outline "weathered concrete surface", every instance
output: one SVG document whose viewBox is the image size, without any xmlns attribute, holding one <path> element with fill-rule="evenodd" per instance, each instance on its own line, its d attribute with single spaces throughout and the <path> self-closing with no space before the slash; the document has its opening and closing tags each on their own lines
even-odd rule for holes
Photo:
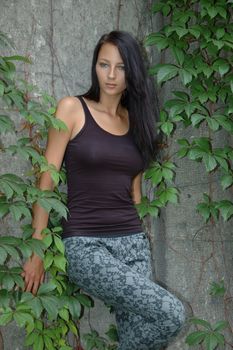
<svg viewBox="0 0 233 350">
<path fill-rule="evenodd" d="M 233 317 L 233 302 L 232 295 L 233 291 L 232 266 L 233 252 L 232 219 L 225 223 L 222 218 L 216 223 L 211 221 L 206 224 L 196 210 L 196 205 L 204 200 L 202 195 L 205 191 L 215 200 L 228 199 L 232 201 L 232 189 L 223 192 L 220 182 L 220 175 L 223 175 L 218 171 L 211 175 L 206 173 L 204 165 L 185 158 L 179 159 L 176 155 L 178 148 L 177 139 L 186 137 L 191 143 L 194 137 L 209 136 L 209 132 L 203 125 L 198 130 L 191 127 L 185 129 L 179 124 L 173 136 L 169 140 L 161 157 L 172 160 L 178 166 L 175 170 L 176 174 L 174 182 L 176 186 L 180 191 L 179 201 L 177 205 L 168 205 L 165 210 L 162 210 L 160 218 L 154 220 L 148 219 L 151 234 L 154 265 L 156 278 L 177 294 L 185 303 L 189 316 L 193 313 L 196 317 L 204 319 L 212 323 L 222 320 L 228 320 L 232 329 Z M 177 80 L 172 80 L 158 89 L 160 105 L 169 98 L 175 98 L 171 93 L 172 90 L 183 90 Z M 233 145 L 233 139 L 223 130 L 211 135 L 213 142 L 213 147 L 224 147 L 224 145 Z M 214 297 L 209 294 L 210 288 L 210 283 L 219 281 L 223 278 L 227 292 L 224 299 L 219 297 Z M 168 53 L 158 53 L 156 49 L 152 51 L 153 63 L 170 63 L 174 60 Z M 163 20 L 159 14 L 152 19 L 152 28 L 156 33 L 163 25 Z M 188 349 L 182 337 L 173 344 L 169 346 L 169 350 Z M 232 349 L 232 332 L 226 331 L 226 339 L 229 344 L 225 345 L 224 349 Z M 188 329 L 188 324 L 184 331 Z"/>
<path fill-rule="evenodd" d="M 29 81 L 36 84 L 40 89 L 52 94 L 58 99 L 66 95 L 75 95 L 86 91 L 89 86 L 91 61 L 93 49 L 101 34 L 117 28 L 129 31 L 139 38 L 143 38 L 148 32 L 158 30 L 162 24 L 161 17 L 157 16 L 152 19 L 148 11 L 151 1 L 133 0 L 76 0 L 45 0 L 39 1 L 31 0 L 11 1 L 1 0 L 1 19 L 2 29 L 11 36 L 17 46 L 17 53 L 30 56 L 33 62 L 31 66 L 18 65 Z M 186 302 L 188 311 L 192 309 L 195 315 L 212 321 L 226 318 L 232 322 L 232 278 L 232 219 L 227 223 L 205 224 L 195 209 L 197 203 L 202 200 L 202 193 L 211 191 L 216 200 L 226 196 L 219 185 L 219 175 L 210 178 L 206 175 L 203 165 L 184 159 L 173 158 L 177 165 L 175 183 L 180 190 L 180 200 L 178 205 L 170 205 L 162 211 L 160 216 L 157 220 L 146 219 L 147 229 L 150 234 L 154 269 L 157 280 L 164 284 Z M 90 312 L 90 316 L 85 315 L 81 325 L 82 330 L 88 331 L 90 322 L 92 327 L 103 333 L 107 330 L 109 324 L 115 321 L 101 302 L 96 301 L 96 308 Z M 6 350 L 23 350 L 23 334 L 14 324 L 2 329 Z M 195 135 L 192 129 L 183 130 L 180 126 L 162 156 L 174 154 L 177 149 L 176 140 L 182 137 L 190 139 L 194 136 L 206 135 L 206 129 L 197 130 Z M 16 157 L 8 163 L 6 156 L 1 157 L 1 174 L 9 171 L 20 175 L 28 170 L 28 164 L 24 163 Z M 208 294 L 210 281 L 218 281 L 224 277 L 228 292 L 228 299 L 214 298 Z M 19 234 L 19 227 L 8 219 L 1 228 L 1 234 Z M 158 90 L 160 106 L 170 95 L 170 90 L 178 85 L 173 82 Z M 170 60 L 168 56 L 159 54 L 156 50 L 151 50 L 151 62 L 163 62 Z M 182 334 L 177 341 L 170 346 L 169 350 L 187 350 Z M 216 145 L 233 141 L 226 139 L 224 133 L 219 133 L 216 138 Z M 12 144 L 12 135 L 8 135 L 1 141 Z M 14 122 L 20 123 L 17 114 Z M 225 349 L 231 349 L 227 345 Z"/>
</svg>

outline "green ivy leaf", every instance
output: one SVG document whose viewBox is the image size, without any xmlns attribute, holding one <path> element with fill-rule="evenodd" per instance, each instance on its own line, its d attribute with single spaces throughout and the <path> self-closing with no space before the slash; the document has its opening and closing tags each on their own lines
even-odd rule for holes
<svg viewBox="0 0 233 350">
<path fill-rule="evenodd" d="M 215 157 L 209 154 L 204 154 L 203 156 L 203 160 L 207 171 L 209 172 L 216 168 L 217 167 L 217 163 Z"/>
<path fill-rule="evenodd" d="M 63 319 L 68 322 L 69 320 L 69 313 L 67 309 L 63 308 L 64 309 L 59 310 L 59 316 Z"/>
<path fill-rule="evenodd" d="M 231 201 L 225 200 L 223 200 L 216 204 L 216 208 L 219 209 L 222 216 L 224 220 L 224 222 L 228 220 L 233 214 L 233 203 Z"/>
<path fill-rule="evenodd" d="M 164 161 L 162 164 L 163 168 L 174 169 L 176 166 L 173 162 L 169 161 Z"/>
<path fill-rule="evenodd" d="M 187 155 L 188 151 L 188 149 L 186 148 L 180 148 L 177 153 L 178 157 L 181 158 L 185 157 Z"/>
<path fill-rule="evenodd" d="M 152 8 L 152 13 L 156 13 L 162 10 L 162 9 L 164 5 L 163 3 L 159 2 L 157 3 L 153 3 Z"/>
<path fill-rule="evenodd" d="M 19 55 L 16 55 L 12 56 L 5 56 L 2 58 L 6 61 L 12 61 L 10 60 L 17 61 L 22 61 L 20 62 L 30 63 L 31 65 L 32 62 L 29 57 Z"/>
<path fill-rule="evenodd" d="M 46 247 L 43 241 L 43 240 L 38 239 L 34 238 L 32 238 L 27 241 L 27 242 L 30 247 L 34 253 L 35 252 L 42 260 L 44 257 L 44 253 L 43 251 Z"/>
<path fill-rule="evenodd" d="M 233 132 L 233 120 L 232 120 L 226 116 L 221 114 L 217 114 L 213 115 L 213 116 L 221 126 L 225 129 L 230 132 Z"/>
<path fill-rule="evenodd" d="M 2 276 L 1 281 L 2 286 L 9 291 L 10 290 L 14 287 L 14 280 L 12 276 L 10 275 L 9 271 L 6 270 L 4 275 Z"/>
<path fill-rule="evenodd" d="M 0 115 L 0 132 L 3 133 L 9 132 L 13 132 L 15 131 L 15 127 L 14 123 L 10 118 L 9 116 L 5 115 Z M 0 86 L 0 96 L 1 94 L 1 84 Z"/>
<path fill-rule="evenodd" d="M 92 307 L 92 301 L 89 296 L 84 294 L 78 293 L 76 295 L 77 300 L 81 303 L 79 304 L 81 304 L 89 308 Z"/>
<path fill-rule="evenodd" d="M 163 64 L 163 65 L 158 71 L 157 78 L 158 84 L 169 80 L 176 76 L 178 73 L 178 69 L 175 65 L 169 64 Z"/>
<path fill-rule="evenodd" d="M 8 323 L 12 321 L 13 317 L 13 312 L 11 311 L 7 311 L 9 310 L 2 312 L 0 314 L 0 326 L 4 326 L 8 324 Z"/>
<path fill-rule="evenodd" d="M 208 205 L 204 203 L 199 203 L 196 207 L 197 211 L 202 215 L 205 221 L 206 223 L 210 217 L 210 209 Z"/>
<path fill-rule="evenodd" d="M 66 273 L 66 266 L 67 262 L 66 258 L 62 255 L 58 255 L 54 256 L 54 266 L 55 266 L 60 270 Z"/>
<path fill-rule="evenodd" d="M 214 131 L 217 131 L 218 130 L 220 126 L 217 120 L 213 118 L 207 116 L 206 119 L 207 122 L 209 127 Z"/>
<path fill-rule="evenodd" d="M 54 258 L 53 253 L 52 254 L 49 250 L 49 252 L 47 252 L 44 258 L 43 262 L 45 270 L 49 270 L 48 269 L 53 263 Z"/>
<path fill-rule="evenodd" d="M 3 309 L 7 309 L 10 302 L 10 296 L 8 292 L 8 290 L 2 288 L 0 291 L 0 309 L 3 308 Z M 2 310 L 0 313 L 0 325 L 1 323 L 1 316 Z"/>
<path fill-rule="evenodd" d="M 158 190 L 157 193 L 156 193 L 160 200 L 162 204 L 166 204 L 166 202 L 168 202 L 177 203 L 177 199 L 178 193 L 177 189 L 174 187 L 166 187 Z"/>
<path fill-rule="evenodd" d="M 186 92 L 180 91 L 172 91 L 174 95 L 178 97 L 180 99 L 186 102 L 190 101 L 189 100 L 189 96 Z"/>
<path fill-rule="evenodd" d="M 72 316 L 74 320 L 77 320 L 80 316 L 81 310 L 81 306 L 79 302 L 76 298 L 76 297 L 71 296 L 70 298 L 69 296 L 68 305 L 69 309 Z"/>
<path fill-rule="evenodd" d="M 158 167 L 153 167 L 149 169 L 145 172 L 145 179 L 151 179 L 151 180 L 154 185 L 158 185 L 162 180 L 163 176 L 162 178 L 162 171 L 160 166 Z"/>
<path fill-rule="evenodd" d="M 225 344 L 225 339 L 223 335 L 217 332 L 214 333 L 214 334 L 217 340 L 219 345 L 222 346 L 226 345 Z"/>
<path fill-rule="evenodd" d="M 46 234 L 43 238 L 43 241 L 47 248 L 49 248 L 51 245 L 53 241 L 53 237 L 51 233 Z"/>
<path fill-rule="evenodd" d="M 195 26 L 191 26 L 189 29 L 189 33 L 192 34 L 197 40 L 200 36 L 201 32 L 201 26 L 197 25 L 193 25 Z"/>
<path fill-rule="evenodd" d="M 231 174 L 227 175 L 229 174 L 225 175 L 224 174 L 221 178 L 221 184 L 224 190 L 233 184 L 233 175 Z"/>
<path fill-rule="evenodd" d="M 8 254 L 7 253 L 5 249 L 1 247 L 0 248 L 0 266 L 2 263 L 3 265 L 6 259 Z"/>
<path fill-rule="evenodd" d="M 55 245 L 58 250 L 61 254 L 64 254 L 65 253 L 65 249 L 64 244 L 61 238 L 57 236 L 54 236 L 54 239 Z"/>
<path fill-rule="evenodd" d="M 196 113 L 195 113 L 191 115 L 191 119 L 193 127 L 194 126 L 196 126 L 201 123 L 201 121 L 205 120 L 206 116 Z"/>
<path fill-rule="evenodd" d="M 23 312 L 16 312 L 18 311 L 15 312 L 13 317 L 16 322 L 17 323 L 19 327 L 24 327 L 26 323 L 33 324 L 34 324 L 33 318 L 29 313 Z"/>
<path fill-rule="evenodd" d="M 29 306 L 30 306 L 32 311 L 35 316 L 36 319 L 39 319 L 41 316 L 43 309 L 43 307 L 41 301 L 39 297 L 36 296 L 34 297 L 30 300 L 27 302 Z"/>
<path fill-rule="evenodd" d="M 193 332 L 186 337 L 185 342 L 189 345 L 191 346 L 199 344 L 204 340 L 206 335 L 206 331 L 197 331 Z"/>
<path fill-rule="evenodd" d="M 46 310 L 51 320 L 55 320 L 57 318 L 58 312 L 58 303 L 57 298 L 53 296 L 48 296 L 44 295 L 39 297 L 43 306 Z"/>
<path fill-rule="evenodd" d="M 183 65 L 184 61 L 185 58 L 184 53 L 182 49 L 178 49 L 180 48 L 174 46 L 173 48 L 172 46 L 172 50 L 178 64 L 181 66 Z M 187 34 L 187 31 L 186 32 Z"/>
<path fill-rule="evenodd" d="M 212 350 L 216 349 L 216 348 L 218 345 L 218 341 L 215 336 L 215 334 L 209 334 L 207 335 L 206 336 L 204 341 L 205 345 L 205 346 L 207 350 Z"/>
<path fill-rule="evenodd" d="M 226 321 L 218 321 L 213 327 L 213 329 L 216 333 L 218 330 L 218 332 L 223 330 L 229 326 L 229 323 Z"/>
<path fill-rule="evenodd" d="M 201 137 L 194 140 L 194 141 L 197 146 L 201 148 L 199 149 L 201 149 L 206 152 L 209 152 L 210 150 L 210 142 L 209 138 L 203 137 Z"/>
<path fill-rule="evenodd" d="M 193 148 L 189 150 L 188 155 L 188 157 L 192 160 L 198 160 L 202 158 L 205 153 L 204 151 L 196 147 L 193 147 Z"/>
<path fill-rule="evenodd" d="M 192 81 L 192 74 L 188 71 L 185 69 L 180 69 L 179 72 L 180 77 L 183 84 L 186 85 Z"/>
<path fill-rule="evenodd" d="M 231 80 L 230 83 L 231 92 L 233 93 L 233 80 Z"/>
<path fill-rule="evenodd" d="M 45 283 L 41 284 L 38 290 L 37 295 L 40 296 L 45 295 L 51 292 L 56 289 L 56 285 L 50 282 L 49 283 Z"/>
<path fill-rule="evenodd" d="M 25 202 L 21 201 L 18 201 L 13 203 L 9 206 L 9 210 L 13 217 L 15 221 L 20 221 L 21 219 L 22 218 L 31 219 L 31 213 L 29 209 L 27 207 Z"/>
<path fill-rule="evenodd" d="M 43 336 L 39 334 L 36 339 L 35 343 L 33 345 L 33 350 L 43 350 L 44 348 L 44 343 Z"/>
<path fill-rule="evenodd" d="M 189 143 L 187 139 L 183 138 L 180 139 L 179 140 L 178 138 L 177 143 L 183 146 L 185 146 L 189 147 Z"/>
<path fill-rule="evenodd" d="M 164 167 L 163 167 L 162 171 L 162 175 L 165 180 L 169 180 L 170 181 L 172 180 L 174 176 L 174 172 L 171 170 Z"/>
<path fill-rule="evenodd" d="M 163 50 L 164 49 L 168 46 L 169 42 L 167 38 L 163 34 L 157 33 L 152 33 L 146 37 L 144 41 L 144 45 L 147 46 L 149 46 L 156 45 L 159 51 Z"/>
<path fill-rule="evenodd" d="M 224 284 L 224 280 L 221 280 L 220 283 L 212 282 L 211 285 L 210 291 L 210 295 L 217 296 L 224 296 L 224 295 L 226 291 Z M 216 330 L 215 328 L 212 329 Z"/>
<path fill-rule="evenodd" d="M 113 324 L 112 323 L 109 327 L 108 331 L 105 333 L 111 341 L 116 342 L 120 341 L 119 340 L 119 339 L 116 326 Z"/>
<path fill-rule="evenodd" d="M 194 317 L 195 318 L 191 318 L 190 320 L 192 324 L 201 326 L 205 328 L 210 331 L 212 331 L 212 328 L 210 323 L 202 319 L 201 319 Z"/>
<path fill-rule="evenodd" d="M 63 217 L 66 218 L 67 218 L 67 209 L 61 201 L 55 198 L 39 198 L 38 200 L 38 204 L 44 208 L 47 212 L 49 212 L 53 209 L 59 214 Z"/>
<path fill-rule="evenodd" d="M 33 345 L 36 341 L 36 339 L 38 335 L 38 334 L 33 332 L 31 333 L 30 334 L 26 336 L 24 343 L 24 345 L 28 346 Z"/>
<path fill-rule="evenodd" d="M 225 33 L 225 29 L 223 28 L 218 28 L 216 31 L 216 37 L 217 39 L 221 39 L 224 35 Z"/>
<path fill-rule="evenodd" d="M 164 134 L 169 135 L 170 135 L 174 127 L 174 124 L 172 122 L 168 121 L 161 124 L 161 130 L 162 130 Z"/>
<path fill-rule="evenodd" d="M 5 85 L 1 80 L 0 82 L 0 96 L 1 98 L 4 94 Z M 2 117 L 1 115 L 0 118 Z M 4 115 L 3 117 L 5 117 Z"/>
</svg>

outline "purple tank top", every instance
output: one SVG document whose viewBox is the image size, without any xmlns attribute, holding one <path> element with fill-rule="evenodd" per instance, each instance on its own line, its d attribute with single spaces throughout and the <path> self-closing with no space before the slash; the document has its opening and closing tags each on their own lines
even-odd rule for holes
<svg viewBox="0 0 233 350">
<path fill-rule="evenodd" d="M 69 141 L 64 155 L 64 159 L 67 176 L 67 206 L 69 210 L 67 219 L 63 218 L 62 223 L 63 231 L 62 238 L 73 236 L 109 236 L 130 234 L 137 233 L 142 231 L 142 224 L 135 207 L 131 195 L 132 180 L 139 172 L 143 170 L 144 163 L 141 155 L 133 140 L 131 129 L 125 134 L 120 136 L 109 133 L 99 126 L 91 114 L 83 98 L 76 95 L 81 102 L 85 113 L 85 123 L 81 130 L 74 138 Z"/>
</svg>

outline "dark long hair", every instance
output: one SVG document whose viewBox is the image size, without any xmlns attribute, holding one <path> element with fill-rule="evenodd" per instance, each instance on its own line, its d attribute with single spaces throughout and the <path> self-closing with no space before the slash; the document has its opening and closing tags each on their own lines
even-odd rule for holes
<svg viewBox="0 0 233 350">
<path fill-rule="evenodd" d="M 155 125 L 157 117 L 155 110 L 153 107 L 153 100 L 157 96 L 152 96 L 150 82 L 147 76 L 139 44 L 128 32 L 115 30 L 101 36 L 94 50 L 92 62 L 92 83 L 90 88 L 83 96 L 94 101 L 98 102 L 100 98 L 100 90 L 96 70 L 96 64 L 101 46 L 105 43 L 111 43 L 117 47 L 124 63 L 125 69 L 126 89 L 121 98 L 121 105 L 128 109 L 130 125 L 133 134 L 134 140 L 137 146 L 142 153 L 145 165 L 144 170 L 148 167 L 152 160 L 155 160 L 157 148 L 157 142 Z"/>
</svg>

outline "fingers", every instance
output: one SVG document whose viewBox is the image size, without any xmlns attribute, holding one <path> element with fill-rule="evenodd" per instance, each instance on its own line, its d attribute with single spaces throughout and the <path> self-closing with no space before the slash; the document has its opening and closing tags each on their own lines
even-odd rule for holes
<svg viewBox="0 0 233 350">
<path fill-rule="evenodd" d="M 40 280 L 40 284 L 42 284 L 44 282 L 45 274 L 46 273 L 43 273 Z"/>
<path fill-rule="evenodd" d="M 29 279 L 26 274 L 25 279 L 25 287 L 24 291 L 29 292 L 31 292 L 32 288 L 32 287 L 34 283 L 33 279 Z"/>
<path fill-rule="evenodd" d="M 26 292 L 30 292 L 34 295 L 36 295 L 40 285 L 44 281 L 44 277 L 45 273 L 43 273 L 39 279 L 34 279 L 32 276 L 31 278 L 24 272 L 22 272 L 21 275 L 24 279 L 24 290 L 22 290 Z"/>
<path fill-rule="evenodd" d="M 40 284 L 39 280 L 36 280 L 34 283 L 32 291 L 32 294 L 35 295 L 37 294 L 37 290 L 38 290 Z"/>
</svg>

